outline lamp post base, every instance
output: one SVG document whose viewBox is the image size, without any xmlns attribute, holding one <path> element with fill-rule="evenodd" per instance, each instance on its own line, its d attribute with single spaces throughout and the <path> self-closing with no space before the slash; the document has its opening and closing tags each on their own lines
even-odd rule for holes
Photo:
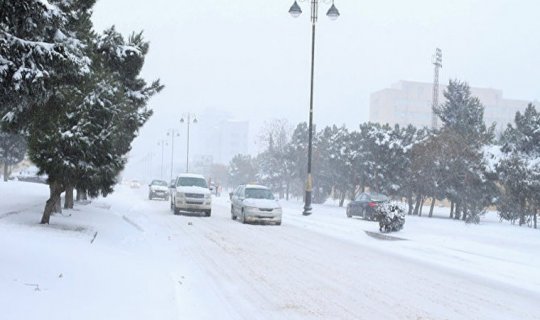
<svg viewBox="0 0 540 320">
<path fill-rule="evenodd" d="M 312 191 L 307 191 L 306 189 L 305 199 L 305 203 L 304 210 L 302 214 L 305 216 L 308 216 L 312 214 L 312 209 L 311 205 L 312 201 Z"/>
</svg>

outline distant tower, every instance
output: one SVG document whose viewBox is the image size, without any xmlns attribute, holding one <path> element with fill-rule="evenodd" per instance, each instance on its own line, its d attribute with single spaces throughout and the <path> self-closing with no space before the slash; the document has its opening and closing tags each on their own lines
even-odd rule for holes
<svg viewBox="0 0 540 320">
<path fill-rule="evenodd" d="M 432 128 L 435 129 L 437 128 L 437 117 L 433 110 L 438 106 L 439 90 L 439 71 L 442 67 L 442 51 L 440 48 L 436 48 L 436 51 L 433 57 L 432 62 L 434 65 L 434 81 L 433 86 L 432 109 Z"/>
</svg>

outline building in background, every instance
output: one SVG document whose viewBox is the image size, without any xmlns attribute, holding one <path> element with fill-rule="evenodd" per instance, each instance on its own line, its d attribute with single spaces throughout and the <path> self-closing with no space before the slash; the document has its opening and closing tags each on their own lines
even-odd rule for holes
<svg viewBox="0 0 540 320">
<path fill-rule="evenodd" d="M 406 81 L 401 81 L 388 88 L 375 92 L 371 94 L 370 103 L 370 114 L 369 118 L 371 122 L 383 123 L 388 123 L 392 125 L 398 124 L 404 126 L 411 124 L 418 127 L 431 127 L 431 110 L 433 90 L 433 84 L 420 82 Z M 496 131 L 502 132 L 508 123 L 513 122 L 516 111 L 523 111 L 530 101 L 509 99 L 504 98 L 502 90 L 486 88 L 477 88 L 471 87 L 471 91 L 472 95 L 478 97 L 485 108 L 484 116 L 487 126 L 496 123 Z M 441 85 L 439 92 L 439 104 L 445 103 L 445 99 L 443 93 L 446 89 L 447 85 Z"/>
<path fill-rule="evenodd" d="M 214 110 L 207 110 L 198 117 L 197 134 L 193 139 L 197 139 L 198 143 L 194 144 L 194 159 L 199 160 L 204 159 L 207 165 L 209 160 L 213 164 L 228 164 L 235 155 L 240 154 L 249 154 L 249 121 L 235 120 L 227 113 Z"/>
</svg>

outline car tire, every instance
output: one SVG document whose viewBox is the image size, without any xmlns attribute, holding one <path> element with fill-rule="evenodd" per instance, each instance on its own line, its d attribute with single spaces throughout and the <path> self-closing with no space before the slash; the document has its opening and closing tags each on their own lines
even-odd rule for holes
<svg viewBox="0 0 540 320">
<path fill-rule="evenodd" d="M 152 195 L 150 193 L 148 197 L 150 201 L 151 199 L 152 201 Z"/>
<path fill-rule="evenodd" d="M 237 218 L 237 217 L 234 213 L 234 209 L 232 205 L 231 206 L 231 218 L 232 220 L 236 220 Z"/>
<path fill-rule="evenodd" d="M 279 226 L 283 223 L 282 222 L 281 220 L 275 223 L 277 224 L 275 225 Z"/>
<path fill-rule="evenodd" d="M 206 210 L 205 215 L 206 217 L 210 217 L 211 215 L 211 210 L 207 211 Z"/>
<path fill-rule="evenodd" d="M 352 216 L 349 211 L 350 210 L 346 210 L 346 214 L 347 218 L 352 218 Z"/>
<path fill-rule="evenodd" d="M 241 217 L 241 223 L 246 224 L 247 222 L 245 218 L 245 213 L 243 209 L 242 208 Z"/>
<path fill-rule="evenodd" d="M 179 209 L 180 208 L 174 207 L 174 214 L 176 215 L 180 215 L 181 213 Z"/>
</svg>

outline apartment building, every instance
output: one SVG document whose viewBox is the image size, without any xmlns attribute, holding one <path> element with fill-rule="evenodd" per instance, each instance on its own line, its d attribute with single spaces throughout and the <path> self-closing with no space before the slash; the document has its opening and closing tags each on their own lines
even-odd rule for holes
<svg viewBox="0 0 540 320">
<path fill-rule="evenodd" d="M 420 127 L 425 126 L 430 128 L 432 115 L 431 109 L 432 103 L 432 95 L 433 85 L 428 83 L 409 81 L 400 81 L 388 88 L 372 93 L 370 100 L 370 122 L 397 124 L 403 126 L 411 124 Z M 516 111 L 523 111 L 530 101 L 504 98 L 502 90 L 495 89 L 471 87 L 471 91 L 472 95 L 478 97 L 481 102 L 485 107 L 484 117 L 487 124 L 496 123 L 496 130 L 499 132 L 503 131 L 507 124 L 513 122 Z M 446 85 L 441 85 L 439 93 L 439 102 L 443 104 L 445 100 L 443 93 L 446 89 Z"/>
</svg>

